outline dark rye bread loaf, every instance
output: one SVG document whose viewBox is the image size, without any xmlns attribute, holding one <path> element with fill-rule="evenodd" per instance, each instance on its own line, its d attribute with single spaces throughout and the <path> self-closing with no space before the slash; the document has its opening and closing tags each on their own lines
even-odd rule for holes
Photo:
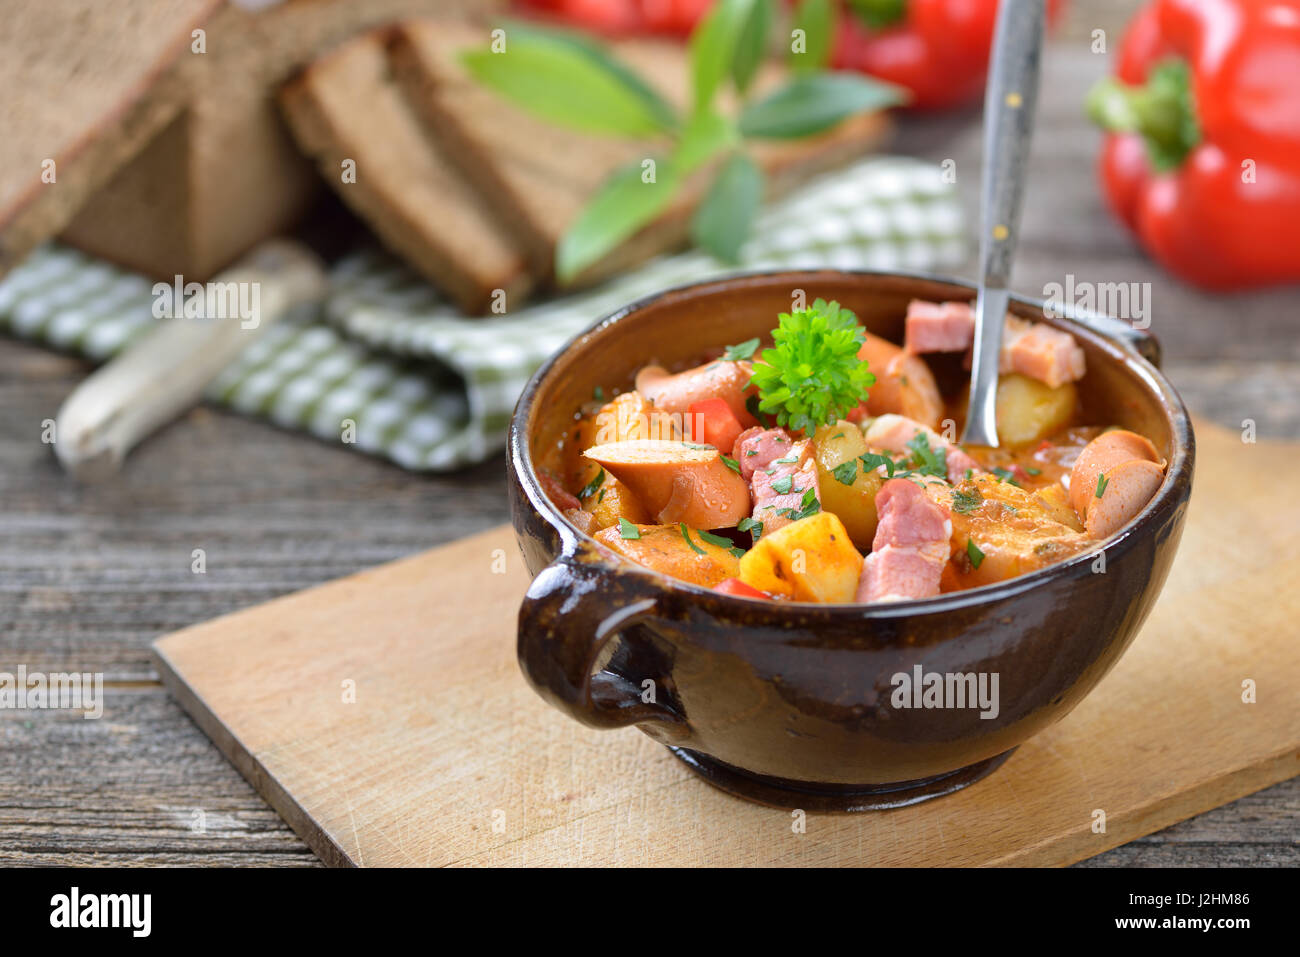
<svg viewBox="0 0 1300 957">
<path fill-rule="evenodd" d="M 457 59 L 461 50 L 488 44 L 489 31 L 433 19 L 404 22 L 395 32 L 391 50 L 395 76 L 429 131 L 502 221 L 515 229 L 540 275 L 550 274 L 557 243 L 607 176 L 621 165 L 666 153 L 669 145 L 660 139 L 635 141 L 582 134 L 535 118 L 475 83 Z M 816 174 L 840 165 L 878 146 L 888 132 L 888 120 L 880 113 L 857 117 L 820 136 L 793 142 L 770 142 L 754 146 L 754 156 L 767 175 L 768 198 L 780 195 Z M 709 184 L 712 170 L 705 168 L 688 181 L 668 211 L 575 279 L 573 285 L 589 284 L 687 242 L 691 215 Z M 683 106 L 689 97 L 686 53 L 681 45 L 647 40 L 615 42 L 612 52 L 641 75 L 670 102 Z M 779 67 L 765 67 L 757 83 L 760 90 L 778 85 L 785 75 Z"/>
<path fill-rule="evenodd" d="M 60 232 L 86 200 L 184 107 L 184 84 L 177 76 L 192 64 L 191 35 L 220 5 L 220 0 L 125 0 L 112 4 L 94 0 L 6 0 L 0 32 L 0 238 L 0 275 L 34 246 Z M 43 181 L 42 175 L 52 159 L 54 182 Z"/>
<path fill-rule="evenodd" d="M 278 3 L 250 0 L 243 7 L 233 2 L 221 7 L 206 23 L 206 53 L 186 58 L 185 110 L 86 202 L 65 231 L 63 239 L 89 252 L 161 279 L 179 273 L 198 282 L 210 278 L 262 239 L 294 227 L 320 193 L 320 177 L 292 140 L 274 97 L 279 86 L 309 62 L 353 36 L 407 17 L 426 15 L 455 17 L 490 16 L 504 0 L 286 0 Z"/>
<path fill-rule="evenodd" d="M 505 292 L 507 305 L 513 306 L 533 285 L 521 249 L 425 133 L 391 76 L 387 54 L 388 33 L 379 31 L 356 38 L 311 64 L 281 90 L 280 103 L 298 144 L 316 160 L 324 178 L 387 244 L 469 314 L 486 312 L 497 289 Z M 356 182 L 344 182 L 342 175 L 344 160 L 355 160 Z"/>
</svg>

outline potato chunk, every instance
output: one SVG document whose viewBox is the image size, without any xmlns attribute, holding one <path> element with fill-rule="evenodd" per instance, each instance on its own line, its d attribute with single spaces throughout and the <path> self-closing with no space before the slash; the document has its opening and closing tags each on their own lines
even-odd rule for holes
<svg viewBox="0 0 1300 957">
<path fill-rule="evenodd" d="M 885 478 L 876 471 L 864 469 L 858 458 L 868 450 L 861 430 L 852 423 L 843 421 L 817 429 L 813 439 L 818 475 L 818 486 L 823 510 L 834 513 L 843 523 L 853 544 L 863 551 L 870 549 L 878 521 L 875 498 Z"/>
<path fill-rule="evenodd" d="M 582 509 L 591 515 L 590 533 L 618 524 L 620 517 L 634 524 L 649 521 L 650 517 L 646 509 L 626 485 L 607 472 L 599 486 L 582 500 Z"/>
<path fill-rule="evenodd" d="M 1053 388 L 1018 373 L 1008 373 L 999 377 L 996 402 L 998 436 L 1003 445 L 1014 446 L 1036 442 L 1065 428 L 1073 417 L 1078 401 L 1077 389 L 1072 381 Z"/>
<path fill-rule="evenodd" d="M 624 538 L 619 526 L 615 525 L 595 533 L 596 540 L 633 561 L 666 575 L 711 589 L 726 579 L 739 577 L 739 560 L 730 550 L 705 541 L 698 530 L 688 528 L 689 542 L 679 525 L 636 525 L 637 538 Z"/>
<path fill-rule="evenodd" d="M 765 535 L 740 559 L 738 577 L 745 583 L 774 596 L 799 601 L 824 602 L 853 602 L 864 559 L 854 547 L 844 525 L 836 515 L 823 511 L 785 526 L 769 535 Z"/>
</svg>

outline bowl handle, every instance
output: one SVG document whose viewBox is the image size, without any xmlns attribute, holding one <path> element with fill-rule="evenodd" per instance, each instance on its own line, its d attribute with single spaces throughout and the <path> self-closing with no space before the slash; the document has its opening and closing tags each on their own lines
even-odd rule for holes
<svg viewBox="0 0 1300 957">
<path fill-rule="evenodd" d="M 594 689 L 592 673 L 601 650 L 618 632 L 656 617 L 660 590 L 644 576 L 624 573 L 611 566 L 593 550 L 569 540 L 562 555 L 535 577 L 519 611 L 517 652 L 520 666 L 529 682 L 549 703 L 589 726 L 609 730 L 653 721 L 675 736 L 685 735 L 685 718 L 659 699 L 665 689 L 663 681 L 656 681 L 650 698 L 632 680 L 611 671 L 600 672 L 604 679 Z"/>
</svg>

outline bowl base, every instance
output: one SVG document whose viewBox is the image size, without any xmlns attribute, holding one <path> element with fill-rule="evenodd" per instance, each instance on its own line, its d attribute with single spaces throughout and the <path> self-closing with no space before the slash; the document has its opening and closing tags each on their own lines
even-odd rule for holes
<svg viewBox="0 0 1300 957">
<path fill-rule="evenodd" d="M 856 812 L 892 809 L 918 803 L 958 791 L 992 773 L 1008 758 L 1015 748 L 959 769 L 929 778 L 879 785 L 853 785 L 819 784 L 765 776 L 743 771 L 713 758 L 688 749 L 669 746 L 670 751 L 697 774 L 719 789 L 754 802 L 774 807 L 822 812 Z"/>
</svg>

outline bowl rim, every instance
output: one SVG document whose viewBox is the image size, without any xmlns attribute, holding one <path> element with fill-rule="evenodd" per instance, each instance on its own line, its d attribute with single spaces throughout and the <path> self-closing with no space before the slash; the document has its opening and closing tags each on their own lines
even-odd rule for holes
<svg viewBox="0 0 1300 957">
<path fill-rule="evenodd" d="M 740 610 L 766 609 L 772 615 L 847 620 L 906 618 L 994 604 L 1059 579 L 1072 577 L 1080 566 L 1092 564 L 1098 552 L 1127 552 L 1141 535 L 1154 529 L 1156 516 L 1176 507 L 1190 490 L 1196 444 L 1188 410 L 1176 390 L 1160 370 L 1139 353 L 1134 346 L 1066 315 L 1043 316 L 1041 320 L 1085 339 L 1122 365 L 1158 398 L 1170 426 L 1172 453 L 1162 484 L 1147 505 L 1129 523 L 1091 548 L 1064 560 L 1003 581 L 924 598 L 874 604 L 851 603 L 782 602 L 731 595 L 680 580 L 628 560 L 570 523 L 545 493 L 537 477 L 526 426 L 533 413 L 533 398 L 558 361 L 574 348 L 666 298 L 712 289 L 720 292 L 729 285 L 784 276 L 835 277 L 842 279 L 897 279 L 941 283 L 976 291 L 975 282 L 959 277 L 922 271 L 825 268 L 777 268 L 740 271 L 670 286 L 637 298 L 603 315 L 564 343 L 529 378 L 512 413 L 508 435 L 508 459 L 529 503 L 559 535 L 562 554 L 584 546 L 607 558 L 614 572 L 644 577 L 662 592 Z M 1043 313 L 1048 301 L 1012 292 L 1009 301 Z M 1101 314 L 1103 319 L 1128 326 L 1122 321 Z"/>
</svg>

